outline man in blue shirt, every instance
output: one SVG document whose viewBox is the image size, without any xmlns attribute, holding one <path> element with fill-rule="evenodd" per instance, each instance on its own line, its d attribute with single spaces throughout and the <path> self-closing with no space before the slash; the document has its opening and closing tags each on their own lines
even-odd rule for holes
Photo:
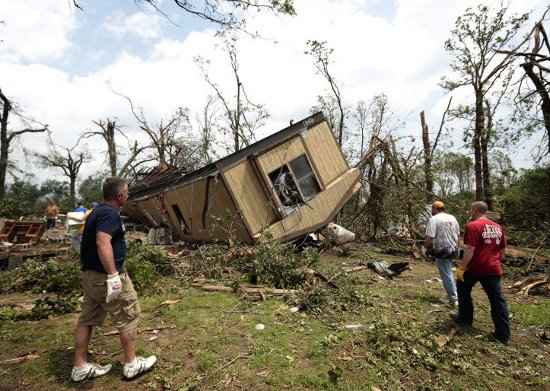
<svg viewBox="0 0 550 391">
<path fill-rule="evenodd" d="M 93 327 L 101 325 L 108 313 L 119 331 L 120 339 L 124 354 L 123 374 L 126 379 L 131 379 L 148 370 L 156 363 L 156 357 L 137 357 L 135 351 L 135 340 L 140 309 L 137 294 L 127 273 L 124 266 L 126 254 L 125 229 L 120 216 L 120 210 L 128 199 L 128 185 L 126 180 L 116 177 L 106 178 L 103 187 L 104 202 L 95 207 L 87 219 L 84 228 L 81 246 L 81 283 L 84 294 L 84 299 L 75 335 L 75 361 L 71 376 L 73 381 L 84 381 L 108 373 L 112 365 L 101 366 L 87 362 L 87 351 Z"/>
<path fill-rule="evenodd" d="M 75 208 L 74 212 L 79 212 L 86 213 L 87 211 L 87 210 L 83 205 L 82 201 L 81 201 L 77 204 L 80 205 L 76 208 Z"/>
</svg>

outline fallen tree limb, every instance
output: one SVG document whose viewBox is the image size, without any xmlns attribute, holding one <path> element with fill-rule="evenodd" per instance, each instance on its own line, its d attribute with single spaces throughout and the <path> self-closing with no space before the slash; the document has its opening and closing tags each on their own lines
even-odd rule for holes
<svg viewBox="0 0 550 391">
<path fill-rule="evenodd" d="M 191 286 L 210 292 L 241 292 L 249 294 L 253 294 L 284 295 L 293 294 L 297 292 L 297 290 L 287 289 L 265 288 L 263 287 L 252 287 L 240 286 L 236 289 L 227 286 L 219 285 L 213 285 L 191 284 Z"/>
<path fill-rule="evenodd" d="M 174 325 L 168 325 L 170 326 L 150 327 L 152 328 L 139 329 L 137 333 L 139 334 L 141 333 L 145 333 L 149 332 L 158 331 L 166 329 L 173 329 L 177 327 Z M 109 336 L 118 335 L 120 331 L 116 330 L 112 330 L 114 331 L 107 332 L 101 335 L 105 336 Z"/>
</svg>

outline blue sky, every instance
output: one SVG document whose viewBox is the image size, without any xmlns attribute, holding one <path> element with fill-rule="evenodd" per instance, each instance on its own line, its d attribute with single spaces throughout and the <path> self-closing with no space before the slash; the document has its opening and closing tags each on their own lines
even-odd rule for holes
<svg viewBox="0 0 550 391">
<path fill-rule="evenodd" d="M 193 59 L 199 55 L 211 61 L 210 74 L 229 98 L 234 93 L 230 66 L 214 26 L 184 13 L 169 0 L 161 0 L 161 7 L 173 19 L 172 23 L 144 5 L 139 6 L 132 0 L 81 0 L 84 11 L 73 9 L 70 0 L 0 0 L 0 20 L 7 21 L 0 30 L 0 88 L 23 107 L 26 114 L 49 124 L 56 144 L 72 146 L 83 131 L 93 129 L 92 121 L 109 117 L 117 119 L 132 140 L 145 142 L 125 101 L 113 93 L 113 89 L 131 97 L 153 123 L 169 116 L 179 107 L 188 107 L 194 121 L 212 91 L 204 81 Z M 257 133 L 257 140 L 286 126 L 291 119 L 298 120 L 308 115 L 318 96 L 328 93 L 328 86 L 315 71 L 311 59 L 303 53 L 307 39 L 326 40 L 334 50 L 332 70 L 341 87 L 345 104 L 353 108 L 359 100 L 369 101 L 376 94 L 385 93 L 397 118 L 405 123 L 398 134 L 419 137 L 418 113 L 425 109 L 432 128 L 436 128 L 449 96 L 438 85 L 440 78 L 449 72 L 448 59 L 442 47 L 456 18 L 467 6 L 478 4 L 473 0 L 296 0 L 297 17 L 283 17 L 265 13 L 248 14 L 250 31 L 261 31 L 262 39 L 239 36 L 238 45 L 242 79 L 252 101 L 265 105 L 272 116 Z M 94 161 L 83 167 L 83 175 L 91 174 L 103 166 L 104 149 L 99 141 L 89 140 L 84 146 L 94 155 Z M 537 10 L 539 15 L 546 2 L 540 0 L 510 1 L 513 11 Z M 44 153 L 50 147 L 45 137 L 33 135 L 23 137 L 21 144 Z M 528 147 L 514 154 L 514 162 L 525 166 L 532 163 Z M 471 91 L 463 90 L 454 94 L 454 102 L 469 102 Z M 23 169 L 36 170 L 16 149 L 14 153 Z M 54 171 L 48 171 L 47 175 L 59 175 Z"/>
</svg>

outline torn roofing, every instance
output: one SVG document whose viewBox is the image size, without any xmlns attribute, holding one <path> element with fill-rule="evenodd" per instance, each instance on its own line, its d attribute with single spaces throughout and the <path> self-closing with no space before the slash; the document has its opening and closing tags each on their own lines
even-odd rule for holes
<svg viewBox="0 0 550 391">
<path fill-rule="evenodd" d="M 165 187 L 185 184 L 212 175 L 214 175 L 228 167 L 251 156 L 256 156 L 292 138 L 301 132 L 310 128 L 324 121 L 325 118 L 321 111 L 314 114 L 298 122 L 291 125 L 286 128 L 217 161 L 209 164 L 197 170 L 187 173 L 182 169 L 173 169 L 163 174 L 159 174 L 153 181 L 146 183 L 143 181 L 133 184 L 130 188 L 129 200 L 134 200 L 152 194 Z"/>
</svg>

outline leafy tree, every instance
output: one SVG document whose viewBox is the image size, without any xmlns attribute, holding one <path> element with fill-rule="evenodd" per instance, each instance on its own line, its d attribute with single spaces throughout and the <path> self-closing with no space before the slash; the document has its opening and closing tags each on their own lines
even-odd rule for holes
<svg viewBox="0 0 550 391">
<path fill-rule="evenodd" d="M 506 191 L 503 197 L 504 215 L 506 223 L 509 227 L 518 230 L 524 230 L 531 233 L 533 237 L 540 237 L 546 235 L 547 242 L 550 242 L 548 235 L 548 231 L 550 228 L 550 166 L 526 170 L 519 180 Z"/>
<path fill-rule="evenodd" d="M 102 183 L 106 176 L 104 173 L 96 173 L 98 174 L 91 175 L 86 178 L 80 183 L 78 191 L 80 198 L 86 207 L 90 207 L 92 202 L 99 202 L 103 199 L 102 190 Z"/>
<path fill-rule="evenodd" d="M 451 90 L 468 85 L 473 89 L 475 98 L 475 122 L 472 143 L 474 151 L 474 159 L 476 190 L 476 199 L 480 200 L 484 198 L 482 155 L 482 139 L 486 124 L 484 103 L 490 90 L 494 87 L 503 74 L 516 59 L 512 54 L 500 54 L 496 51 L 505 47 L 514 42 L 522 25 L 528 18 L 528 14 L 507 16 L 508 7 L 503 7 L 493 10 L 485 5 L 479 5 L 475 8 L 468 8 L 456 21 L 450 37 L 445 43 L 445 49 L 453 59 L 450 65 L 453 75 L 449 78 L 443 78 L 442 87 Z"/>
<path fill-rule="evenodd" d="M 11 185 L 9 185 L 4 197 L 0 201 L 0 216 L 13 219 L 32 214 L 41 214 L 42 212 L 37 201 L 42 196 L 40 189 L 27 178 L 21 179 L 17 178 Z"/>
</svg>

